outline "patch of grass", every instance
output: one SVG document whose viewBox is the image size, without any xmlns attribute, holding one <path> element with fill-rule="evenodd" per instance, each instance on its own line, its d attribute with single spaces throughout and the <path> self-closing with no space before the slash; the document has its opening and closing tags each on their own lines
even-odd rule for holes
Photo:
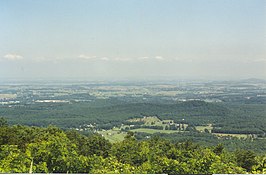
<svg viewBox="0 0 266 175">
<path fill-rule="evenodd" d="M 233 134 L 219 133 L 212 133 L 215 135 L 221 137 L 236 137 L 240 139 L 240 138 L 244 138 L 244 139 L 248 138 L 248 135 L 244 134 Z"/>
<path fill-rule="evenodd" d="M 162 120 L 162 122 L 169 123 L 174 123 L 174 121 L 172 120 Z"/>
<path fill-rule="evenodd" d="M 146 116 L 142 118 L 136 118 L 130 119 L 127 121 L 132 122 L 137 122 L 142 121 L 146 124 L 144 125 L 151 125 L 151 123 L 161 123 L 161 120 L 159 119 L 155 116 Z"/>
<path fill-rule="evenodd" d="M 210 133 L 213 128 L 211 124 L 210 124 L 206 126 L 195 126 L 196 130 L 201 131 L 199 132 L 204 132 L 205 128 L 206 130 L 207 128 Z"/>
<path fill-rule="evenodd" d="M 181 132 L 183 131 L 171 130 L 161 130 L 153 129 L 143 128 L 139 128 L 137 129 L 133 129 L 129 131 L 136 132 L 142 132 L 150 134 L 159 133 L 165 133 L 169 134 L 172 133 Z"/>
<path fill-rule="evenodd" d="M 118 129 L 112 129 L 114 130 L 99 131 L 98 133 L 102 135 L 108 140 L 112 143 L 117 142 L 123 141 L 125 136 L 126 136 L 126 132 L 122 132 Z"/>
</svg>

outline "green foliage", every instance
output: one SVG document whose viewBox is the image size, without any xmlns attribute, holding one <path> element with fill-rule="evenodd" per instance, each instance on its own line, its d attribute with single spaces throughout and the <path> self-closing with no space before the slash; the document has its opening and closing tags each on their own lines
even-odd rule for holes
<svg viewBox="0 0 266 175">
<path fill-rule="evenodd" d="M 254 152 L 247 150 L 237 150 L 235 153 L 237 163 L 240 167 L 245 168 L 249 173 L 252 169 L 252 168 L 256 163 L 255 157 L 256 157 Z"/>
<path fill-rule="evenodd" d="M 144 116 L 156 116 L 162 120 L 172 120 L 176 123 L 181 124 L 181 126 L 168 126 L 163 130 L 162 126 L 156 125 L 145 126 L 141 127 L 153 128 L 153 130 L 146 130 L 150 133 L 153 132 L 170 133 L 170 131 L 184 131 L 188 133 L 181 134 L 161 135 L 176 141 L 183 141 L 188 137 L 193 139 L 193 141 L 210 146 L 216 145 L 220 142 L 223 142 L 226 148 L 232 150 L 236 149 L 238 146 L 242 149 L 250 149 L 256 152 L 264 153 L 266 149 L 265 129 L 266 117 L 266 103 L 259 104 L 253 103 L 246 104 L 244 103 L 209 103 L 196 100 L 197 101 L 178 102 L 174 101 L 162 102 L 162 98 L 159 100 L 143 102 L 144 101 L 133 101 L 123 97 L 104 99 L 97 99 L 94 97 L 88 97 L 84 94 L 74 94 L 79 99 L 86 99 L 91 101 L 64 103 L 40 103 L 24 104 L 14 107 L 9 107 L 4 105 L 0 106 L 0 113 L 2 117 L 0 120 L 0 125 L 5 126 L 7 118 L 9 124 L 23 124 L 33 126 L 46 127 L 52 124 L 64 129 L 75 128 L 83 128 L 88 125 L 93 124 L 95 130 L 104 129 L 112 129 L 114 126 L 119 127 L 124 123 L 130 124 L 127 120 L 131 118 L 140 118 Z M 2 132 L 0 134 L 7 135 L 5 132 L 9 132 L 13 133 L 13 137 L 6 137 L 4 143 L 12 143 L 12 138 L 14 143 L 19 140 L 17 135 L 23 136 L 25 141 L 31 139 L 31 131 L 24 131 L 30 134 L 19 133 L 13 129 L 4 131 L 4 127 L 0 127 Z M 244 141 L 229 138 L 230 140 L 223 139 L 219 140 L 212 135 L 215 133 L 240 134 L 244 134 L 248 137 L 252 137 L 252 142 L 249 138 Z M 205 132 L 212 130 L 211 133 L 201 134 L 196 131 L 194 126 L 205 126 L 211 124 L 212 128 Z M 144 122 L 136 122 L 134 127 L 137 128 Z M 18 143 L 19 148 L 26 147 L 22 143 Z M 143 130 L 134 130 L 138 132 L 146 132 Z M 184 128 L 184 124 L 188 124 L 188 127 Z M 130 128 L 122 128 L 126 131 Z M 84 145 L 83 149 L 87 149 Z"/>
<path fill-rule="evenodd" d="M 29 167 L 30 163 L 30 159 L 15 145 L 1 145 L 0 150 L 0 173 L 25 173 L 30 169 L 26 169 Z"/>
<path fill-rule="evenodd" d="M 77 131 L 71 130 L 66 132 L 67 136 L 73 144 L 74 143 L 77 147 L 77 152 L 80 154 L 85 156 L 94 155 L 100 156 L 107 157 L 109 153 L 108 153 L 111 147 L 111 143 L 109 142 L 103 137 L 97 134 L 94 134 L 89 137 L 87 137 L 78 133 Z"/>
<path fill-rule="evenodd" d="M 221 155 L 224 149 L 224 146 L 222 144 L 218 144 L 213 150 L 213 152 L 217 155 Z"/>
<path fill-rule="evenodd" d="M 119 143 L 117 143 L 113 144 L 113 146 L 111 150 L 111 155 L 115 156 L 120 162 L 127 164 L 134 165 L 138 165 L 142 164 L 145 160 L 145 157 L 142 157 L 141 154 L 141 150 L 138 144 L 139 144 L 137 140 L 132 136 L 130 131 L 128 135 L 127 135 L 125 140 Z"/>
<path fill-rule="evenodd" d="M 258 156 L 255 158 L 256 164 L 256 165 L 252 167 L 252 173 L 257 174 L 266 174 L 266 155 L 262 156 Z"/>
<path fill-rule="evenodd" d="M 192 132 L 178 132 L 174 133 L 167 134 L 163 133 L 156 133 L 152 135 L 149 135 L 145 133 L 135 133 L 136 137 L 140 140 L 145 140 L 147 135 L 152 137 L 153 136 L 158 136 L 164 138 L 173 142 L 183 142 L 187 140 L 191 140 L 195 143 L 196 143 L 207 146 L 215 146 L 219 144 L 219 143 L 223 144 L 224 148 L 230 151 L 234 151 L 238 148 L 246 150 L 251 150 L 257 153 L 264 154 L 266 150 L 266 139 L 240 139 L 232 137 L 231 137 L 224 139 L 217 138 L 217 137 L 211 134 L 206 133 Z"/>
<path fill-rule="evenodd" d="M 0 117 L 0 127 L 3 127 L 8 125 L 7 122 L 7 121 L 4 117 Z"/>
<path fill-rule="evenodd" d="M 116 158 L 117 157 L 109 157 L 105 159 L 100 159 L 99 163 L 95 165 L 96 166 L 92 169 L 91 173 L 96 174 L 130 174 L 134 173 L 135 169 L 134 167 L 129 164 L 119 162 Z"/>
<path fill-rule="evenodd" d="M 131 173 L 145 173 L 184 174 L 206 174 L 217 173 L 228 174 L 261 173 L 265 173 L 265 155 L 256 155 L 252 152 L 245 150 L 237 151 L 233 154 L 229 152 L 220 144 L 214 147 L 203 147 L 190 141 L 182 142 L 172 142 L 157 136 L 150 139 L 140 141 L 136 140 L 134 133 L 130 132 L 122 142 L 112 144 L 96 133 L 86 136 L 72 130 L 65 132 L 62 130 L 52 126 L 45 128 L 18 126 L 7 126 L 0 129 L 7 135 L 0 134 L 1 145 L 0 150 L 0 173 L 26 173 L 30 172 L 37 173 L 92 173 L 96 174 L 101 173 L 122 173 L 126 174 Z"/>
<path fill-rule="evenodd" d="M 264 128 L 266 121 L 265 115 L 266 111 L 265 104 L 252 104 L 208 103 L 201 101 L 175 102 L 167 103 L 161 103 L 157 102 L 151 103 L 145 103 L 141 102 L 135 103 L 116 98 L 111 98 L 109 99 L 95 99 L 90 102 L 77 102 L 61 104 L 39 103 L 21 106 L 14 108 L 0 107 L 0 113 L 12 124 L 24 124 L 34 126 L 47 126 L 51 124 L 64 128 L 68 128 L 79 127 L 80 125 L 97 123 L 98 126 L 102 128 L 108 129 L 126 122 L 127 119 L 134 117 L 139 117 L 143 115 L 151 116 L 156 115 L 162 120 L 166 119 L 167 120 L 172 119 L 177 123 L 181 123 L 183 118 L 190 125 L 204 125 L 212 123 L 215 126 L 214 131 L 218 132 L 237 133 L 246 133 L 263 134 Z"/>
</svg>

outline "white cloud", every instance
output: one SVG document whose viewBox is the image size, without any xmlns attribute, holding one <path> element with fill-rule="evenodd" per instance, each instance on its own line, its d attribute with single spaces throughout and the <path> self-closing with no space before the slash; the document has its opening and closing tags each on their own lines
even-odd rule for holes
<svg viewBox="0 0 266 175">
<path fill-rule="evenodd" d="M 98 60 L 107 61 L 112 60 L 108 57 L 102 56 L 103 57 L 97 56 L 91 56 L 83 54 L 81 54 L 77 57 L 85 60 L 96 60 L 94 61 Z"/>
<path fill-rule="evenodd" d="M 141 56 L 143 57 L 139 57 L 138 60 L 146 60 L 151 59 L 147 56 Z"/>
<path fill-rule="evenodd" d="M 4 57 L 5 59 L 13 61 L 15 60 L 19 60 L 23 59 L 23 56 L 16 54 L 6 54 Z"/>
<path fill-rule="evenodd" d="M 115 61 L 131 61 L 131 59 L 129 58 L 121 58 L 118 57 L 113 59 Z"/>
<path fill-rule="evenodd" d="M 161 60 L 159 61 L 165 60 L 165 58 L 161 56 L 155 56 L 156 61 L 157 60 Z"/>
<path fill-rule="evenodd" d="M 115 61 L 120 62 L 135 61 L 133 60 L 140 61 L 151 61 L 155 60 L 160 61 L 171 61 L 171 59 L 166 59 L 165 57 L 161 56 L 151 56 L 153 57 L 145 56 L 137 57 L 133 58 L 125 57 L 117 57 L 101 56 L 91 56 L 83 54 L 81 54 L 77 57 L 82 59 L 85 60 L 98 61 L 96 60 L 105 61 Z"/>
<path fill-rule="evenodd" d="M 83 54 L 81 54 L 77 57 L 80 58 L 90 60 L 91 59 L 95 59 L 97 57 L 95 56 L 90 56 Z"/>
<path fill-rule="evenodd" d="M 111 59 L 107 57 L 101 57 L 98 59 L 105 61 L 109 61 Z"/>
<path fill-rule="evenodd" d="M 58 63 L 67 61 L 73 59 L 72 57 L 68 57 L 54 56 L 48 56 L 50 57 L 44 56 L 34 56 L 30 58 L 28 58 L 29 61 L 41 63 L 42 62 L 49 62 L 57 64 Z"/>
<path fill-rule="evenodd" d="M 101 56 L 90 56 L 83 54 L 81 54 L 77 57 L 85 60 L 89 60 L 98 61 L 96 60 L 105 61 L 128 61 L 132 60 L 129 58 L 125 58 L 117 57 L 113 58 L 115 57 Z"/>
</svg>

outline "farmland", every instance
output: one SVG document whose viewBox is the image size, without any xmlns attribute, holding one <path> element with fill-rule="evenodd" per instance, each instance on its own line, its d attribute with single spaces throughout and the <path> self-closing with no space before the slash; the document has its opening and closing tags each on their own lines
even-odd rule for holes
<svg viewBox="0 0 266 175">
<path fill-rule="evenodd" d="M 162 120 L 162 121 L 155 116 L 146 116 L 142 118 L 135 118 L 127 120 L 129 122 L 129 125 L 125 125 L 123 124 L 119 127 L 115 127 L 111 129 L 107 130 L 101 130 L 97 132 L 107 139 L 112 142 L 122 141 L 126 135 L 127 131 L 136 132 L 140 132 L 149 134 L 160 133 L 164 133 L 168 134 L 178 132 L 184 132 L 184 131 L 188 125 L 184 124 L 177 124 L 172 121 L 174 120 Z M 143 124 L 141 125 L 131 125 L 130 123 L 135 123 L 138 122 L 143 122 Z M 175 126 L 171 128 L 173 129 L 171 130 L 170 131 L 171 126 Z M 182 126 L 183 128 L 180 127 Z"/>
<path fill-rule="evenodd" d="M 196 139 L 200 133 L 206 138 L 211 138 L 211 142 L 215 143 L 224 140 L 244 139 L 246 142 L 259 140 L 259 142 L 265 141 L 266 109 L 266 84 L 264 80 L 253 80 L 233 81 L 166 81 L 134 82 L 91 82 L 87 81 L 71 82 L 56 82 L 50 81 L 44 82 L 19 82 L 15 83 L 7 82 L 3 82 L 0 87 L 0 116 L 6 119 L 10 125 L 18 124 L 23 125 L 46 127 L 50 125 L 54 125 L 66 130 L 73 129 L 83 133 L 98 133 L 112 142 L 115 142 L 123 140 L 127 132 L 131 131 L 140 139 L 150 138 L 154 135 L 166 134 L 165 139 L 169 135 L 186 135 L 190 134 L 192 139 Z M 177 137 L 171 137 L 171 139 L 180 139 Z"/>
</svg>

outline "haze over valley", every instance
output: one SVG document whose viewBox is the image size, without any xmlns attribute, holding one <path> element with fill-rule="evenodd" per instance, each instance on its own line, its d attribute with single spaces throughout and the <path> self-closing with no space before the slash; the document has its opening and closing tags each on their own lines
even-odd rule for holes
<svg viewBox="0 0 266 175">
<path fill-rule="evenodd" d="M 266 0 L 225 0 L 219 1 L 205 0 L 58 0 L 0 0 L 0 173 L 44 173 L 137 174 L 266 174 L 266 19 Z"/>
</svg>

